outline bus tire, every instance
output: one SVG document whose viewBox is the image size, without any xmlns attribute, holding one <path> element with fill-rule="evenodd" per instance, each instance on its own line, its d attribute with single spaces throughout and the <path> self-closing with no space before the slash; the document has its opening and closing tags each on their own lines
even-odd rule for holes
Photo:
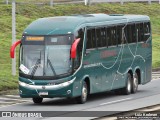
<svg viewBox="0 0 160 120">
<path fill-rule="evenodd" d="M 138 76 L 136 72 L 132 81 L 131 93 L 136 93 L 138 89 Z"/>
<path fill-rule="evenodd" d="M 32 99 L 35 104 L 42 103 L 43 99 L 44 98 L 32 98 Z"/>
<path fill-rule="evenodd" d="M 122 92 L 123 90 L 123 94 L 128 95 L 131 93 L 131 86 L 132 78 L 130 73 L 128 73 L 127 76 L 126 84 L 125 88 L 123 88 Z"/>
<path fill-rule="evenodd" d="M 84 80 L 82 85 L 81 92 L 81 96 L 80 96 L 76 98 L 77 103 L 82 104 L 83 104 L 87 101 L 88 93 L 88 89 L 87 84 Z"/>
</svg>

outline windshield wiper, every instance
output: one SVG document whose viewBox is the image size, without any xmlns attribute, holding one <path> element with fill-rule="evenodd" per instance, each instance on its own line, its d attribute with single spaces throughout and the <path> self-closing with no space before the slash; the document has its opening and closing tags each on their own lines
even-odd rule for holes
<svg viewBox="0 0 160 120">
<path fill-rule="evenodd" d="M 36 62 L 36 64 L 35 64 L 31 73 L 32 78 L 34 76 L 36 71 L 39 66 L 38 65 L 40 64 L 41 60 L 39 58 Z"/>
<path fill-rule="evenodd" d="M 56 73 L 54 68 L 49 58 L 48 59 L 49 53 L 49 49 L 48 47 L 47 58 L 47 67 L 48 65 L 49 64 L 54 75 L 56 76 Z"/>
<path fill-rule="evenodd" d="M 33 68 L 31 74 L 32 79 L 34 75 L 35 75 L 36 71 L 39 66 L 37 65 L 41 64 L 41 51 L 40 52 L 40 58 L 38 59 L 37 59 L 36 63 Z"/>
<path fill-rule="evenodd" d="M 54 75 L 56 75 L 55 69 L 54 68 L 50 60 L 50 59 L 47 58 L 47 64 L 48 62 Z"/>
</svg>

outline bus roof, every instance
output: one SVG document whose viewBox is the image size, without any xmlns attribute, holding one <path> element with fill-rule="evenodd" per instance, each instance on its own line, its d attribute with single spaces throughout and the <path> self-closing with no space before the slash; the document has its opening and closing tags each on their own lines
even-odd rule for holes
<svg viewBox="0 0 160 120">
<path fill-rule="evenodd" d="M 83 26 L 102 26 L 107 25 L 124 23 L 140 21 L 148 21 L 150 20 L 148 16 L 144 15 L 131 15 L 113 14 L 109 15 L 105 14 L 88 14 L 84 15 L 80 15 L 66 16 L 53 17 L 41 18 L 33 22 L 24 30 L 24 34 L 31 35 L 51 35 L 68 34 L 73 34 L 76 29 Z"/>
</svg>

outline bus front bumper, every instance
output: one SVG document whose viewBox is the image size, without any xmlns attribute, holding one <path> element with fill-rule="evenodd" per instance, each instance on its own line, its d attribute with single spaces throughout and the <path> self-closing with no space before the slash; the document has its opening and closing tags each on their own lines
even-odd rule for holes
<svg viewBox="0 0 160 120">
<path fill-rule="evenodd" d="M 20 95 L 22 98 L 26 98 L 41 97 L 46 98 L 61 97 L 73 97 L 72 93 L 73 87 L 73 82 L 75 81 L 76 77 L 72 79 L 73 80 L 68 81 L 55 85 L 35 85 L 34 83 L 30 84 L 20 81 L 19 82 L 19 91 Z"/>
</svg>

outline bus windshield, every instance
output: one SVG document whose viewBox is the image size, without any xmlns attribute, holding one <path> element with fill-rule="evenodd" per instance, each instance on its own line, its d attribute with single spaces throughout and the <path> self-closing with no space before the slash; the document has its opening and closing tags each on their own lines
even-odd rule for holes
<svg viewBox="0 0 160 120">
<path fill-rule="evenodd" d="M 69 73 L 71 72 L 72 65 L 70 57 L 70 51 L 72 40 L 71 42 L 71 37 L 67 36 L 52 36 L 50 37 L 46 37 L 44 38 L 44 42 L 41 44 L 36 44 L 36 42 L 35 41 L 33 45 L 31 42 L 24 42 L 23 46 L 21 50 L 20 59 L 20 71 L 21 73 L 29 75 L 33 77 L 34 76 L 56 76 Z"/>
</svg>

